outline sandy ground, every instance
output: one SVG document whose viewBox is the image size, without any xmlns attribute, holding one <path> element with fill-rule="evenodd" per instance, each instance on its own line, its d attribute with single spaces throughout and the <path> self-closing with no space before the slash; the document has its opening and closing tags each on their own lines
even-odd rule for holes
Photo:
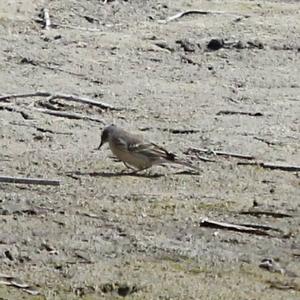
<svg viewBox="0 0 300 300">
<path fill-rule="evenodd" d="M 58 187 L 0 184 L 0 272 L 16 277 L 39 291 L 40 295 L 32 296 L 23 289 L 0 283 L 0 299 L 112 299 L 125 297 L 139 299 L 300 299 L 300 239 L 299 235 L 300 187 L 299 173 L 238 164 L 247 160 L 228 157 L 202 154 L 215 162 L 204 162 L 191 155 L 190 159 L 202 170 L 199 174 L 187 174 L 186 169 L 178 167 L 157 167 L 138 176 L 120 175 L 125 166 L 112 160 L 109 148 L 96 151 L 104 124 L 114 123 L 141 134 L 183 157 L 189 147 L 210 149 L 252 155 L 259 161 L 300 166 L 300 114 L 300 1 L 180 1 L 109 1 L 105 4 L 97 0 L 83 1 L 59 0 L 9 1 L 0 1 L 0 94 L 24 93 L 42 91 L 79 95 L 110 104 L 122 110 L 104 110 L 88 105 L 57 99 L 50 109 L 82 115 L 99 120 L 71 119 L 44 114 L 47 97 L 18 98 L 0 102 L 0 175 L 59 179 L 63 184 Z M 206 217 L 212 220 L 239 224 L 266 225 L 272 228 L 266 236 L 200 226 L 200 221 Z M 228 12 L 220 15 L 188 15 L 166 24 L 158 22 L 181 11 L 195 9 Z M 43 7 L 48 7 L 53 24 L 65 25 L 44 30 L 37 20 Z M 213 38 L 224 39 L 224 47 L 214 52 L 206 46 Z M 254 209 L 274 214 L 248 215 L 240 212 Z M 263 259 L 271 259 L 268 269 L 259 267 Z"/>
</svg>

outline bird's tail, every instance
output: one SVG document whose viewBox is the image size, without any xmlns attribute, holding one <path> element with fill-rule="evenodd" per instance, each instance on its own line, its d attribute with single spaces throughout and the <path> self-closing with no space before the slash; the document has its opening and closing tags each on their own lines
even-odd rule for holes
<svg viewBox="0 0 300 300">
<path fill-rule="evenodd" d="M 185 160 L 181 159 L 179 159 L 175 158 L 174 160 L 170 161 L 172 163 L 188 167 L 189 168 L 199 172 L 201 171 L 201 169 L 195 166 L 191 163 Z"/>
<path fill-rule="evenodd" d="M 151 149 L 151 153 L 154 153 L 156 158 L 158 155 L 160 158 L 160 164 L 169 163 L 177 164 L 185 166 L 190 168 L 199 172 L 202 171 L 197 167 L 195 166 L 191 163 L 183 159 L 178 159 L 176 155 L 167 151 L 167 150 L 153 143 L 149 144 L 154 148 Z M 148 153 L 149 155 L 149 150 Z"/>
</svg>

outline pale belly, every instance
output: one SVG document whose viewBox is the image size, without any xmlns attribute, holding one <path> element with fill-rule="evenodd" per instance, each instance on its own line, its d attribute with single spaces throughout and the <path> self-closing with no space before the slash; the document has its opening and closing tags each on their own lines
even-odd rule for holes
<svg viewBox="0 0 300 300">
<path fill-rule="evenodd" d="M 118 159 L 135 168 L 140 170 L 141 169 L 145 169 L 150 167 L 153 165 L 153 161 L 152 161 L 146 156 L 142 154 L 138 153 L 132 153 L 125 151 L 120 151 L 119 148 L 115 147 L 111 144 L 110 143 L 110 148 L 112 152 Z"/>
</svg>

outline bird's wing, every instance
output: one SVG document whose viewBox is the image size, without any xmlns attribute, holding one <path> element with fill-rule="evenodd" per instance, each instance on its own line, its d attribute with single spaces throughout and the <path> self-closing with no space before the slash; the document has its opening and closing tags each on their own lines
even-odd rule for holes
<svg viewBox="0 0 300 300">
<path fill-rule="evenodd" d="M 121 150 L 122 151 L 129 151 L 128 147 L 128 143 L 125 141 L 127 140 L 121 137 L 117 137 L 119 138 L 114 138 L 113 142 L 117 148 Z"/>
<path fill-rule="evenodd" d="M 157 158 L 159 157 L 168 160 L 172 161 L 175 160 L 175 155 L 169 152 L 163 148 L 153 143 L 148 142 L 144 143 L 142 142 L 138 142 L 140 143 L 133 143 L 129 145 L 128 150 L 132 152 L 148 155 L 146 156 L 150 157 Z"/>
</svg>

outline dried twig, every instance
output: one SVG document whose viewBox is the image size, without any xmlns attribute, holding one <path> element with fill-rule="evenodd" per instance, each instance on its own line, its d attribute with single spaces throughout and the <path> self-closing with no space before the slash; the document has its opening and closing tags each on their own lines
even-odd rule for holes
<svg viewBox="0 0 300 300">
<path fill-rule="evenodd" d="M 273 169 L 277 169 L 285 171 L 289 171 L 293 172 L 300 171 L 300 166 L 285 164 L 278 164 L 266 162 L 251 161 L 249 162 L 238 162 L 237 165 L 250 165 L 259 166 L 263 168 Z M 200 153 L 213 154 L 223 156 L 234 157 L 249 160 L 254 160 L 255 158 L 254 156 L 235 153 L 206 149 L 198 148 L 194 148 L 190 147 L 184 152 L 188 154 L 193 153 Z"/>
<path fill-rule="evenodd" d="M 168 132 L 174 134 L 192 134 L 201 132 L 201 130 L 199 129 L 188 129 L 174 128 L 156 127 L 157 128 L 146 126 L 148 127 L 142 127 L 138 129 L 141 131 L 146 131 L 150 130 L 155 129 L 165 132 Z"/>
<path fill-rule="evenodd" d="M 98 215 L 93 213 L 85 212 L 76 212 L 77 215 L 88 217 L 96 219 L 98 219 L 101 217 Z"/>
<path fill-rule="evenodd" d="M 50 65 L 53 63 L 50 63 L 34 60 L 30 58 L 24 57 L 20 60 L 20 63 L 25 64 L 29 64 L 35 66 L 37 66 L 50 70 L 62 72 L 73 76 L 77 76 L 84 80 L 98 84 L 102 84 L 102 82 L 98 79 L 94 79 L 87 76 L 83 74 L 72 71 L 67 70 L 59 67 L 60 66 L 54 65 L 56 66 Z"/>
<path fill-rule="evenodd" d="M 34 108 L 34 110 L 41 113 L 48 114 L 53 116 L 62 117 L 70 119 L 84 120 L 88 120 L 99 123 L 104 124 L 105 124 L 105 122 L 96 117 L 91 117 L 89 116 L 76 113 L 71 113 L 63 111 L 60 111 L 48 109 Z M 11 106 L 0 106 L 0 110 L 3 109 L 7 110 L 7 111 L 20 113 L 23 117 L 25 119 L 30 119 L 29 115 L 22 110 L 16 107 L 14 107 L 10 105 Z M 55 132 L 51 132 L 40 128 L 35 128 L 39 131 L 44 132 L 56 133 Z M 65 133 L 61 133 L 59 134 L 63 134 Z"/>
<path fill-rule="evenodd" d="M 82 14 L 77 14 L 81 17 L 82 17 L 90 23 L 95 23 L 96 21 L 99 25 L 101 22 L 101 20 L 100 19 L 90 15 Z"/>
<path fill-rule="evenodd" d="M 282 290 L 291 290 L 300 291 L 300 284 L 298 284 L 295 282 L 289 282 L 271 281 L 267 281 L 271 289 L 272 288 Z"/>
<path fill-rule="evenodd" d="M 265 258 L 260 262 L 259 267 L 261 268 L 271 272 L 277 272 L 275 273 L 285 274 L 286 272 L 286 270 L 277 262 L 274 259 L 270 258 Z"/>
<path fill-rule="evenodd" d="M 191 150 L 189 149 L 183 152 L 185 155 L 189 155 L 193 154 L 196 158 L 196 159 L 206 162 L 216 162 L 215 160 L 205 157 L 201 155 L 200 156 L 200 152 L 189 151 Z"/>
<path fill-rule="evenodd" d="M 52 22 L 52 27 L 57 27 L 69 29 L 84 31 L 92 32 L 96 32 L 100 34 L 107 34 L 101 29 L 97 28 L 93 28 L 79 27 L 71 25 L 56 23 L 58 22 Z M 32 18 L 32 20 L 38 23 L 43 23 L 44 25 L 44 20 L 40 18 Z"/>
<path fill-rule="evenodd" d="M 61 184 L 62 183 L 58 180 L 47 179 L 37 178 L 25 178 L 6 176 L 0 176 L 0 182 L 5 183 L 25 184 L 42 185 L 46 185 L 57 186 Z"/>
<path fill-rule="evenodd" d="M 164 20 L 160 20 L 159 23 L 167 23 L 183 17 L 188 15 L 195 14 L 202 15 L 217 14 L 221 14 L 237 16 L 237 14 L 228 12 L 218 11 L 211 11 L 193 10 L 187 10 L 189 11 L 184 11 L 172 16 L 171 16 Z M 245 18 L 251 17 L 248 15 L 244 15 Z"/>
<path fill-rule="evenodd" d="M 253 138 L 256 140 L 257 140 L 266 144 L 269 146 L 272 145 L 278 145 L 282 143 L 278 142 L 273 142 L 266 139 L 254 136 Z"/>
<path fill-rule="evenodd" d="M 248 223 L 244 223 L 240 224 L 236 224 L 238 225 L 248 227 L 259 229 L 266 230 L 271 230 L 279 232 L 281 232 L 283 231 L 279 229 L 271 226 L 262 224 Z"/>
<path fill-rule="evenodd" d="M 72 113 L 61 111 L 50 110 L 46 109 L 41 109 L 37 108 L 34 110 L 42 113 L 47 114 L 54 116 L 68 118 L 68 119 L 87 120 L 103 124 L 105 124 L 105 122 L 99 119 L 100 118 L 92 117 L 76 113 Z"/>
<path fill-rule="evenodd" d="M 70 101 L 77 102 L 94 106 L 104 109 L 116 110 L 120 110 L 120 108 L 116 108 L 113 106 L 109 104 L 84 97 L 76 96 L 77 95 L 72 95 L 57 93 L 53 93 L 41 91 L 36 91 L 38 92 L 19 94 L 12 94 L 0 96 L 0 101 L 5 101 L 14 98 L 38 97 L 49 97 L 53 100 L 58 98 Z"/>
<path fill-rule="evenodd" d="M 48 100 L 48 101 L 60 98 L 61 99 L 77 102 L 94 106 L 96 106 L 103 109 L 118 110 L 118 109 L 109 104 L 84 97 L 77 96 L 75 95 L 57 94 L 53 94 L 52 96 L 51 94 Z"/>
<path fill-rule="evenodd" d="M 208 149 L 200 148 L 195 148 L 189 147 L 186 152 L 189 153 L 198 153 L 200 152 L 208 154 L 213 154 L 217 155 L 222 156 L 234 157 L 249 160 L 253 160 L 255 157 L 251 155 L 247 155 L 236 153 L 221 151 Z"/>
<path fill-rule="evenodd" d="M 259 112 L 252 112 L 236 111 L 226 110 L 222 110 L 220 111 L 215 115 L 245 115 L 257 117 L 258 116 L 263 116 L 263 113 Z"/>
<path fill-rule="evenodd" d="M 19 126 L 30 127 L 36 129 L 38 132 L 54 134 L 61 135 L 71 135 L 74 133 L 70 132 L 65 132 L 55 131 L 53 130 L 40 127 L 34 124 L 23 123 L 11 121 L 11 122 L 8 123 L 15 126 Z"/>
<path fill-rule="evenodd" d="M 196 62 L 187 56 L 185 55 L 181 55 L 180 57 L 182 62 L 184 63 L 188 63 L 193 65 L 197 65 L 197 66 L 201 67 L 201 63 L 197 62 Z"/>
<path fill-rule="evenodd" d="M 11 105 L 12 104 L 7 104 L 9 105 L 0 105 L 0 110 L 7 110 L 5 111 L 20 113 L 22 117 L 26 120 L 31 119 L 31 118 L 27 113 L 20 109 Z"/>
<path fill-rule="evenodd" d="M 215 160 L 202 156 L 198 153 L 195 153 L 196 158 L 202 161 L 207 162 L 217 162 Z"/>
<path fill-rule="evenodd" d="M 200 226 L 207 227 L 224 229 L 231 230 L 235 231 L 248 233 L 260 235 L 270 236 L 270 234 L 265 230 L 257 228 L 250 227 L 242 225 L 240 225 L 229 223 L 214 221 L 212 220 L 204 219 L 200 222 Z"/>
<path fill-rule="evenodd" d="M 92 264 L 93 262 L 86 254 L 81 251 L 78 251 L 78 250 L 74 252 L 74 255 L 75 257 L 80 259 L 82 261 L 80 261 L 81 263 Z"/>
<path fill-rule="evenodd" d="M 287 218 L 293 217 L 293 215 L 285 213 L 278 212 L 266 211 L 254 210 L 250 210 L 248 211 L 243 211 L 239 212 L 240 214 L 245 215 L 259 216 L 263 215 L 267 216 L 271 216 L 275 218 L 282 218 L 289 217 Z"/>
<path fill-rule="evenodd" d="M 59 252 L 58 250 L 54 248 L 55 247 L 45 241 L 43 241 L 41 245 L 41 248 L 46 250 L 47 251 L 51 254 L 58 254 Z"/>
<path fill-rule="evenodd" d="M 272 169 L 276 169 L 286 171 L 295 172 L 300 171 L 300 166 L 294 165 L 284 164 L 280 164 L 265 162 L 260 162 L 255 161 L 251 162 L 239 162 L 236 164 L 241 165 L 251 165 L 258 166 L 263 168 Z"/>
<path fill-rule="evenodd" d="M 49 10 L 46 8 L 43 9 L 44 24 L 44 28 L 45 30 L 49 30 L 51 26 L 50 16 L 49 14 Z"/>
<path fill-rule="evenodd" d="M 22 289 L 24 291 L 32 295 L 39 295 L 40 293 L 40 292 L 26 283 L 25 283 L 18 278 L 15 277 L 10 275 L 4 274 L 0 274 L 0 284 L 11 286 Z"/>
<path fill-rule="evenodd" d="M 157 128 L 162 131 L 167 132 L 174 134 L 191 134 L 198 133 L 202 130 L 194 129 L 180 129 L 164 128 Z"/>
</svg>

